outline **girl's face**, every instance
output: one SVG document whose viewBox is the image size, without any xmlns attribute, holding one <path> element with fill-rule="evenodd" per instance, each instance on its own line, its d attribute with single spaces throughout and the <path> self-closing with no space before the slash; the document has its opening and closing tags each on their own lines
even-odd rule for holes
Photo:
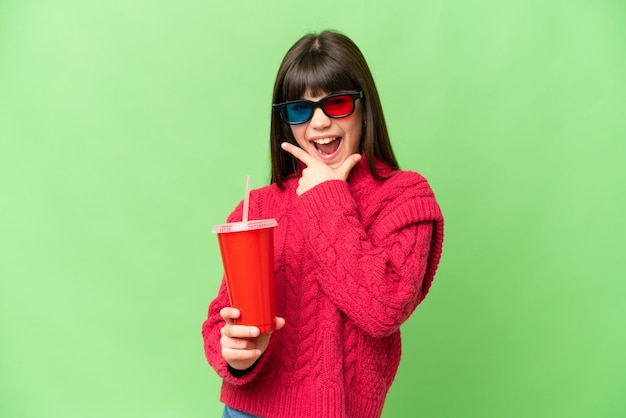
<svg viewBox="0 0 626 418">
<path fill-rule="evenodd" d="M 332 168 L 336 169 L 351 155 L 359 152 L 363 121 L 362 99 L 354 101 L 355 108 L 352 114 L 343 118 L 332 118 L 327 116 L 320 107 L 316 107 L 310 121 L 296 125 L 290 125 L 294 137 L 298 145 L 310 155 L 326 164 Z M 327 95 L 311 96 L 310 91 L 307 90 L 302 98 L 311 101 L 318 101 Z"/>
</svg>

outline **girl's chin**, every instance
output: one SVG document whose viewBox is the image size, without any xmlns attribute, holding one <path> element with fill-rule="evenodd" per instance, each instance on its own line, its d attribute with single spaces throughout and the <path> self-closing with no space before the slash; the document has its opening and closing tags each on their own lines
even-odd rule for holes
<svg viewBox="0 0 626 418">
<path fill-rule="evenodd" d="M 338 169 L 343 164 L 346 159 L 345 157 L 338 157 L 330 161 L 323 161 L 327 164 L 326 165 L 333 169 Z"/>
</svg>

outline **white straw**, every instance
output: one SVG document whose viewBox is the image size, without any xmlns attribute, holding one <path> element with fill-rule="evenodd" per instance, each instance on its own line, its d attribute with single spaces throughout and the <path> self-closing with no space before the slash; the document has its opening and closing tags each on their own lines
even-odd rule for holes
<svg viewBox="0 0 626 418">
<path fill-rule="evenodd" d="M 250 176 L 247 176 L 245 193 L 243 209 L 243 222 L 248 222 L 249 201 L 250 189 Z"/>
</svg>

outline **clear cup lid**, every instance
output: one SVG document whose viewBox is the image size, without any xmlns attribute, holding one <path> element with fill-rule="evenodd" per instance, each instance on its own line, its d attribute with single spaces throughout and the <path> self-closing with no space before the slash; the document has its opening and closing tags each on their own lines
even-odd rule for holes
<svg viewBox="0 0 626 418">
<path fill-rule="evenodd" d="M 245 222 L 235 222 L 217 225 L 212 228 L 212 233 L 223 233 L 238 232 L 261 229 L 276 227 L 278 224 L 276 220 L 272 218 L 273 219 L 253 220 Z"/>
</svg>

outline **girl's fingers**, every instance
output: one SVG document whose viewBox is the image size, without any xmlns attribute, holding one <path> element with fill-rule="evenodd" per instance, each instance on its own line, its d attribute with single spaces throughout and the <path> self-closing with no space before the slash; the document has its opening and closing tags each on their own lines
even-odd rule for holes
<svg viewBox="0 0 626 418">
<path fill-rule="evenodd" d="M 222 356 L 228 363 L 232 363 L 237 361 L 250 360 L 255 360 L 261 355 L 260 350 L 256 349 L 250 350 L 244 350 L 228 348 L 222 348 Z"/>
<path fill-rule="evenodd" d="M 284 141 L 281 145 L 281 148 L 292 155 L 303 163 L 308 166 L 318 163 L 318 161 L 307 153 L 307 152 L 300 148 L 292 144 Z"/>
<path fill-rule="evenodd" d="M 221 335 L 232 338 L 253 338 L 259 336 L 259 331 L 258 327 L 241 325 L 232 325 L 228 324 L 221 328 Z"/>
<path fill-rule="evenodd" d="M 227 323 L 234 324 L 234 319 L 235 319 L 239 318 L 240 314 L 240 312 L 237 308 L 225 307 L 220 310 L 220 315 Z"/>
<path fill-rule="evenodd" d="M 220 343 L 223 348 L 235 349 L 238 350 L 252 350 L 257 348 L 256 343 L 248 339 L 234 338 L 230 338 L 226 336 L 222 336 Z"/>
</svg>

